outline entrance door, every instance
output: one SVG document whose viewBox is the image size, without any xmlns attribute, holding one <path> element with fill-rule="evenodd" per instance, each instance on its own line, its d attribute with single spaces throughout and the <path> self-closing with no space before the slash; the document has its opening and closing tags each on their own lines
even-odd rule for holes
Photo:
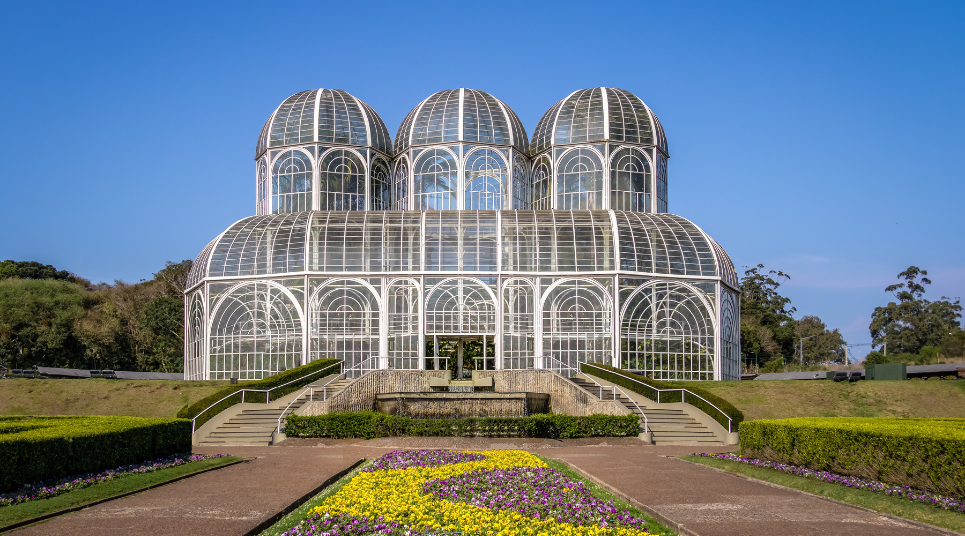
<svg viewBox="0 0 965 536">
<path fill-rule="evenodd" d="M 449 370 L 453 372 L 452 377 L 457 380 L 457 372 L 461 356 L 463 378 L 470 378 L 472 370 L 495 370 L 496 366 L 494 335 L 438 335 L 427 338 L 424 365 L 425 370 Z"/>
</svg>

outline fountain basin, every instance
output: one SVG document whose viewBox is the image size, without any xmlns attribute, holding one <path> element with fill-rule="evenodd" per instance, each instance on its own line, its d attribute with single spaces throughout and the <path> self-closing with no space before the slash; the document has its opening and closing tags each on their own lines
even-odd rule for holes
<svg viewBox="0 0 965 536">
<path fill-rule="evenodd" d="M 459 392 L 397 392 L 377 394 L 375 398 L 376 410 L 385 414 L 417 418 L 507 417 L 518 417 L 549 412 L 550 396 L 544 393 Z"/>
</svg>

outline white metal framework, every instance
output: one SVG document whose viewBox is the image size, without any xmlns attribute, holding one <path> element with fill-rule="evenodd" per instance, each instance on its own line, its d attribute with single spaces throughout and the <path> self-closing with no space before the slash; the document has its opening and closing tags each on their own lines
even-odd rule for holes
<svg viewBox="0 0 965 536">
<path fill-rule="evenodd" d="M 640 99 L 625 90 L 599 87 L 576 91 L 557 103 L 539 120 L 531 144 L 518 117 L 506 104 L 485 92 L 466 88 L 441 91 L 426 98 L 404 118 L 393 145 L 382 120 L 367 104 L 343 91 L 323 89 L 299 93 L 285 100 L 264 125 L 256 149 L 256 215 L 236 222 L 203 249 L 192 268 L 185 297 L 185 374 L 189 379 L 260 378 L 318 359 L 337 356 L 351 367 L 378 358 L 379 367 L 416 370 L 443 367 L 457 342 L 475 347 L 471 361 L 484 368 L 525 369 L 553 364 L 572 370 L 585 361 L 610 364 L 661 379 L 739 379 L 739 296 L 736 270 L 723 248 L 689 220 L 667 213 L 667 141 L 658 119 Z"/>
</svg>

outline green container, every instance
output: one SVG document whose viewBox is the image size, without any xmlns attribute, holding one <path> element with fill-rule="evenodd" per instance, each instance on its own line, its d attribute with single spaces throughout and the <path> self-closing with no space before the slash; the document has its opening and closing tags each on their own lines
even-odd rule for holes
<svg viewBox="0 0 965 536">
<path fill-rule="evenodd" d="M 904 363 L 888 363 L 884 364 L 877 364 L 865 367 L 865 379 L 870 380 L 887 380 L 894 381 L 907 380 L 907 365 Z"/>
<path fill-rule="evenodd" d="M 833 380 L 836 371 L 827 371 L 827 375 L 826 379 L 829 380 Z"/>
</svg>

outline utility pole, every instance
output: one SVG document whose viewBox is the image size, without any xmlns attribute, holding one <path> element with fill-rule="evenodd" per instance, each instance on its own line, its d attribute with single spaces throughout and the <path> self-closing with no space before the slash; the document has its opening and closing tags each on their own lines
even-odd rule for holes
<svg viewBox="0 0 965 536">
<path fill-rule="evenodd" d="M 815 336 L 804 337 L 800 338 L 800 346 L 799 350 L 800 354 L 800 363 L 803 367 L 803 341 L 806 339 L 817 337 L 819 335 L 813 335 Z"/>
</svg>

